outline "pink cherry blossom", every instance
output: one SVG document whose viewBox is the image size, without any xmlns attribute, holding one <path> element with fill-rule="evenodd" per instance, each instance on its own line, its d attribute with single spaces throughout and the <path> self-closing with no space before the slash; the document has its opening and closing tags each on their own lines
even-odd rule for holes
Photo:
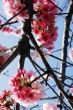
<svg viewBox="0 0 73 110">
<path fill-rule="evenodd" d="M 20 36 L 23 34 L 23 29 L 22 31 L 23 25 L 23 23 L 20 23 L 20 24 L 14 32 L 15 35 Z"/>
<path fill-rule="evenodd" d="M 44 103 L 43 106 L 43 110 L 58 110 L 57 106 L 55 104 L 49 103 L 51 104 L 47 103 Z"/>
<path fill-rule="evenodd" d="M 10 79 L 10 85 L 12 93 L 13 93 L 12 98 L 17 102 L 25 106 L 32 104 L 38 101 L 44 96 L 43 89 L 41 85 L 38 81 L 36 81 L 32 83 L 31 83 L 35 78 L 36 77 L 34 73 L 32 71 L 26 72 L 23 68 L 22 72 L 21 70 L 18 70 L 17 74 L 15 74 L 15 76 Z"/>
<path fill-rule="evenodd" d="M 73 94 L 73 88 L 70 88 L 70 90 Z"/>
<path fill-rule="evenodd" d="M 14 32 L 18 35 L 21 35 L 21 32 L 22 30 L 23 29 L 19 28 Z"/>
<path fill-rule="evenodd" d="M 19 1 L 21 0 L 3 0 L 3 4 L 6 16 L 9 18 L 15 15 L 22 9 L 26 6 Z M 17 20 L 25 20 L 23 19 L 28 18 L 28 11 L 26 10 L 22 12 L 14 19 Z M 7 9 L 7 10 L 6 11 L 6 9 Z"/>
<path fill-rule="evenodd" d="M 20 23 L 20 26 L 16 28 L 16 30 L 12 27 L 8 25 L 3 27 L 0 31 L 6 33 L 4 34 L 9 34 L 7 35 L 12 34 L 19 36 L 21 36 L 23 31 L 22 30 L 22 23 Z M 5 21 L 1 20 L 1 24 L 4 24 L 4 22 Z"/>
<path fill-rule="evenodd" d="M 56 41 L 58 34 L 57 33 L 57 29 L 58 29 L 55 25 L 55 15 L 57 12 L 57 7 L 52 4 L 47 0 L 40 0 L 40 1 L 35 3 L 34 6 L 33 5 L 35 11 L 37 11 L 36 19 L 34 19 L 32 23 L 33 23 L 33 30 L 32 30 L 35 35 L 36 33 L 36 36 L 39 41 L 39 43 L 40 41 L 42 45 L 46 48 L 48 48 L 48 50 L 49 50 L 53 49 L 54 45 L 55 40 Z"/>
<path fill-rule="evenodd" d="M 73 48 L 69 50 L 69 57 L 72 62 L 73 60 Z"/>
<path fill-rule="evenodd" d="M 0 31 L 2 31 L 9 34 L 10 32 L 10 35 L 13 31 L 13 29 L 9 26 L 4 26 Z"/>
<path fill-rule="evenodd" d="M 0 28 L 0 31 L 5 33 L 8 34 L 6 33 L 10 34 L 14 32 L 14 29 L 10 26 L 6 25 L 8 26 L 4 26 L 1 30 Z M 1 25 L 5 23 L 4 22 L 3 20 L 0 20 L 0 23 Z"/>
<path fill-rule="evenodd" d="M 4 90 L 0 95 L 0 110 L 12 110 L 13 107 L 15 102 L 14 101 L 10 96 L 11 96 L 11 92 L 6 90 Z"/>
<path fill-rule="evenodd" d="M 70 88 L 70 91 L 73 97 L 73 88 Z"/>
<path fill-rule="evenodd" d="M 1 56 L 0 54 L 0 67 L 3 63 L 4 64 L 5 61 L 9 58 L 10 54 L 6 54 Z M 1 45 L 0 46 L 0 53 L 7 50 L 7 48 Z"/>
</svg>

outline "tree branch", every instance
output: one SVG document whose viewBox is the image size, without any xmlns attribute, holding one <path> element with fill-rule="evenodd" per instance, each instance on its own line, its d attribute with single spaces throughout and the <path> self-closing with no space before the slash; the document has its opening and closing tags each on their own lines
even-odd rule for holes
<svg viewBox="0 0 73 110">
<path fill-rule="evenodd" d="M 62 43 L 62 49 L 63 47 L 61 54 L 61 59 L 64 61 L 61 63 L 60 72 L 61 72 L 63 77 L 62 78 L 61 82 L 64 83 L 65 79 L 66 69 L 67 65 L 66 67 L 66 61 L 68 64 L 67 59 L 67 52 L 68 42 L 69 34 L 70 24 L 72 19 L 73 9 L 73 1 L 72 1 L 69 8 L 68 15 L 66 16 L 65 25 L 64 33 Z M 63 96 L 61 92 L 60 94 L 61 100 L 61 104 L 62 102 L 64 97 Z M 62 107 L 60 107 L 60 110 L 62 110 Z M 62 87 L 64 87 L 63 85 Z"/>
</svg>

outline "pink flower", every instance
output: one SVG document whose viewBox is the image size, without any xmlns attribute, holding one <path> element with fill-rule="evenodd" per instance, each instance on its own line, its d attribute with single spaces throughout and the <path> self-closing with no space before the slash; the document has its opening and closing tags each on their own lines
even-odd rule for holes
<svg viewBox="0 0 73 110">
<path fill-rule="evenodd" d="M 35 11 L 37 11 L 36 19 L 34 19 L 32 23 L 33 29 L 34 30 L 32 30 L 35 35 L 36 35 L 39 42 L 46 48 L 48 48 L 49 52 L 52 48 L 53 50 L 54 45 L 55 40 L 56 41 L 58 35 L 57 32 L 57 27 L 55 25 L 55 19 L 56 19 L 55 15 L 57 12 L 57 7 L 52 4 L 47 0 L 41 0 L 37 2 L 33 5 Z"/>
<path fill-rule="evenodd" d="M 38 101 L 44 96 L 43 89 L 41 85 L 38 81 L 36 81 L 32 83 L 31 82 L 35 79 L 35 75 L 32 71 L 28 72 L 26 72 L 23 68 L 22 72 L 21 70 L 18 70 L 17 74 L 15 74 L 15 76 L 10 79 L 10 84 L 12 92 L 13 93 L 12 98 L 17 102 L 25 106 L 30 105 L 28 104 L 33 104 Z"/>
<path fill-rule="evenodd" d="M 13 107 L 15 102 L 14 101 L 10 96 L 11 96 L 11 92 L 9 91 L 4 90 L 0 95 L 0 110 L 12 110 Z"/>
<path fill-rule="evenodd" d="M 9 58 L 10 54 L 6 54 L 1 56 L 0 54 L 0 67 L 3 63 L 4 64 L 5 61 Z M 6 51 L 7 49 L 7 48 L 1 45 L 0 46 L 0 52 Z"/>
<path fill-rule="evenodd" d="M 73 94 L 73 88 L 70 88 L 70 90 Z"/>
<path fill-rule="evenodd" d="M 22 9 L 26 6 L 19 1 L 21 0 L 3 0 L 3 4 L 6 16 L 9 18 L 15 15 Z M 28 18 L 28 10 L 26 10 L 22 12 L 14 19 L 17 20 L 25 20 L 23 19 Z M 7 9 L 7 10 L 6 11 L 6 9 Z"/>
<path fill-rule="evenodd" d="M 13 32 L 13 29 L 9 26 L 5 26 L 0 30 L 6 33 L 8 33 L 8 34 Z"/>
<path fill-rule="evenodd" d="M 73 97 L 73 88 L 70 88 L 70 91 L 72 94 Z"/>
<path fill-rule="evenodd" d="M 71 49 L 70 49 L 69 53 L 69 57 L 72 62 L 73 60 L 73 48 Z"/>
<path fill-rule="evenodd" d="M 0 30 L 1 31 L 7 34 L 7 33 L 10 34 L 14 32 L 13 28 L 12 27 L 7 25 L 8 26 L 5 26 L 1 29 Z M 4 21 L 0 19 L 0 24 L 4 24 Z"/>
<path fill-rule="evenodd" d="M 51 103 L 52 104 L 46 103 L 44 103 L 43 106 L 43 110 L 58 110 L 57 106 L 56 105 Z"/>
<path fill-rule="evenodd" d="M 20 36 L 23 34 L 23 29 L 22 31 L 23 25 L 21 22 L 20 26 L 18 26 L 14 33 L 15 35 Z"/>
<path fill-rule="evenodd" d="M 23 29 L 19 28 L 14 32 L 18 35 L 21 35 L 21 32 L 22 30 Z"/>
</svg>

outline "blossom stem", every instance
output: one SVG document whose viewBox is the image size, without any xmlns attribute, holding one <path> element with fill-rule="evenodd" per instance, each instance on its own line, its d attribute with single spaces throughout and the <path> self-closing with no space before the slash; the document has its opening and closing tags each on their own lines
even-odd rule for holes
<svg viewBox="0 0 73 110">
<path fill-rule="evenodd" d="M 69 64 L 69 65 L 73 66 L 73 64 L 67 61 L 66 62 L 62 59 L 55 56 L 51 54 L 45 54 L 51 56 L 52 57 L 65 63 L 65 64 Z"/>
<path fill-rule="evenodd" d="M 29 57 L 30 61 L 34 63 L 38 68 L 44 72 L 46 71 L 38 65 L 31 57 L 30 55 Z"/>
<path fill-rule="evenodd" d="M 50 0 L 48 1 L 51 3 L 55 6 L 61 11 L 64 11 L 62 9 L 53 2 Z"/>
<path fill-rule="evenodd" d="M 67 15 L 69 13 L 57 13 L 54 15 Z"/>
<path fill-rule="evenodd" d="M 0 30 L 12 20 L 17 16 L 23 11 L 28 8 L 26 7 L 24 7 L 24 8 L 20 10 L 17 14 L 13 16 L 3 24 L 1 25 L 0 26 Z"/>
</svg>

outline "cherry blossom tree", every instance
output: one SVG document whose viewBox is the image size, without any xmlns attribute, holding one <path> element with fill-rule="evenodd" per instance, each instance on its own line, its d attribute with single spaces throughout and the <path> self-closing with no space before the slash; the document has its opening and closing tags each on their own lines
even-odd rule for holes
<svg viewBox="0 0 73 110">
<path fill-rule="evenodd" d="M 17 45 L 15 46 L 13 43 L 13 47 L 9 48 L 3 46 L 0 41 L 0 73 L 2 74 L 6 67 L 10 65 L 13 60 L 18 56 L 19 56 L 19 60 L 16 62 L 19 62 L 19 65 L 16 70 L 17 72 L 13 74 L 15 75 L 9 76 L 9 80 L 8 83 L 11 89 L 7 90 L 3 90 L 1 94 L 0 95 L 0 110 L 33 110 L 31 109 L 40 110 L 72 110 L 73 108 L 73 77 L 72 73 L 73 59 L 73 47 L 72 49 L 73 35 L 72 29 L 73 23 L 72 19 L 73 9 L 73 0 L 68 1 L 68 0 L 63 1 L 53 0 L 2 0 L 2 4 L 4 13 L 5 15 L 0 14 L 0 32 L 8 35 L 18 37 L 19 40 Z M 64 24 L 60 24 L 61 20 L 63 20 L 62 23 L 65 22 L 64 25 L 64 29 L 62 29 L 63 34 L 60 32 L 63 25 Z M 27 70 L 26 65 L 27 62 L 29 70 Z M 58 43 L 62 43 L 62 47 L 60 44 Z M 28 63 L 27 59 L 28 59 L 30 63 Z M 4 74 L 7 75 L 7 73 Z M 61 6 L 59 5 L 62 4 Z"/>
</svg>

